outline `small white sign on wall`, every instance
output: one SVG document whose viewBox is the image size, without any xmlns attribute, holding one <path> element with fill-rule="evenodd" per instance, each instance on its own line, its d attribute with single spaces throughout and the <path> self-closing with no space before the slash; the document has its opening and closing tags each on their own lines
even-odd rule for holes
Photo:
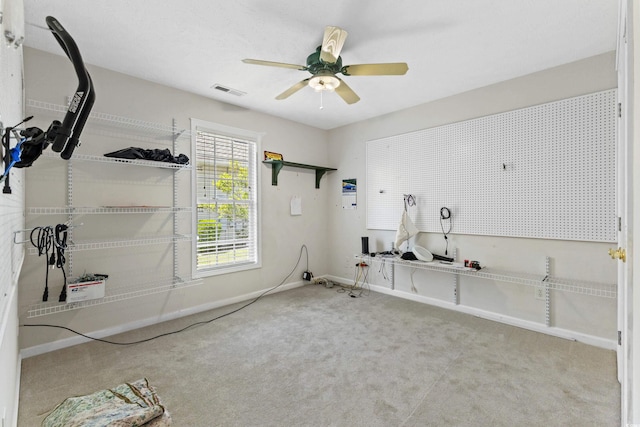
<svg viewBox="0 0 640 427">
<path fill-rule="evenodd" d="M 343 179 L 342 182 L 342 209 L 357 209 L 357 179 Z"/>
<path fill-rule="evenodd" d="M 301 197 L 299 196 L 293 196 L 291 199 L 291 208 L 290 206 L 291 211 L 291 215 L 294 216 L 302 215 L 302 204 Z"/>
</svg>

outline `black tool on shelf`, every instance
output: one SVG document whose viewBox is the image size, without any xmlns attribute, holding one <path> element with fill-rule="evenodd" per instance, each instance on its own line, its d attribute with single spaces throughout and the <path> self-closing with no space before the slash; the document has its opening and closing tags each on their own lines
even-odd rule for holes
<svg viewBox="0 0 640 427">
<path fill-rule="evenodd" d="M 454 260 L 453 258 L 446 256 L 439 255 L 434 253 L 433 255 L 433 259 L 443 261 L 449 262 L 453 262 Z"/>
</svg>

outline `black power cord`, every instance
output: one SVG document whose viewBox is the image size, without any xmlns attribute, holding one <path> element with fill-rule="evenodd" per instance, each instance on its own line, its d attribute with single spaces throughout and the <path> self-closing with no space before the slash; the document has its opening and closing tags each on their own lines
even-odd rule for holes
<svg viewBox="0 0 640 427">
<path fill-rule="evenodd" d="M 448 239 L 448 235 L 451 231 L 452 227 L 451 212 L 447 207 L 442 207 L 440 211 L 440 223 L 443 234 L 444 239 L 446 243 L 445 255 L 448 255 L 448 246 L 449 242 Z M 446 232 L 443 224 L 443 220 L 448 220 L 448 228 Z"/>
<path fill-rule="evenodd" d="M 42 300 L 44 302 L 48 301 L 48 286 L 49 266 L 54 265 L 55 263 L 55 256 L 52 250 L 53 246 L 53 229 L 49 226 L 44 227 L 35 227 L 30 234 L 30 240 L 33 246 L 37 248 L 38 256 L 45 255 L 45 288 L 43 293 Z M 49 254 L 50 250 L 52 254 Z"/>
<path fill-rule="evenodd" d="M 92 337 L 65 326 L 46 324 L 22 324 L 21 327 L 46 327 L 66 330 L 75 334 L 91 340 L 108 344 L 125 346 L 144 343 L 166 336 L 177 334 L 187 330 L 193 327 L 210 323 L 233 314 L 253 304 L 269 293 L 283 285 L 288 278 L 293 274 L 300 264 L 303 248 L 307 253 L 307 264 L 308 262 L 308 248 L 303 244 L 300 250 L 299 256 L 294 267 L 279 284 L 263 292 L 259 296 L 242 306 L 229 312 L 205 321 L 196 322 L 188 325 L 178 330 L 173 331 L 161 334 L 145 339 L 128 342 L 119 342 L 98 338 Z"/>
<path fill-rule="evenodd" d="M 38 250 L 38 256 L 44 255 L 46 260 L 45 283 L 45 288 L 43 292 L 42 301 L 47 303 L 49 291 L 48 283 L 49 277 L 49 268 L 54 266 L 62 270 L 64 281 L 63 287 L 59 297 L 59 302 L 66 302 L 66 285 L 67 279 L 65 269 L 66 258 L 65 257 L 65 251 L 67 248 L 67 234 L 68 226 L 64 224 L 59 224 L 54 227 L 50 226 L 36 227 L 30 232 L 30 240 L 32 244 Z"/>
<path fill-rule="evenodd" d="M 66 273 L 64 267 L 66 260 L 64 253 L 67 248 L 68 226 L 64 224 L 59 224 L 55 226 L 54 244 L 56 251 L 56 267 L 60 268 L 62 271 L 64 279 L 64 283 L 59 298 L 59 302 L 65 302 L 67 297 L 67 280 Z"/>
</svg>

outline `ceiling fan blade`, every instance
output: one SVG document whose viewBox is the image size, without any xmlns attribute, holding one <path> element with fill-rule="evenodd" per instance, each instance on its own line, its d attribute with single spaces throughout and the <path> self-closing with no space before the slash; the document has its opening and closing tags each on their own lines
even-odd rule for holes
<svg viewBox="0 0 640 427">
<path fill-rule="evenodd" d="M 360 99 L 358 95 L 341 79 L 337 78 L 340 80 L 340 85 L 334 91 L 348 104 L 353 104 L 359 101 Z"/>
<path fill-rule="evenodd" d="M 276 97 L 277 100 L 282 100 L 287 98 L 296 92 L 308 85 L 308 80 L 309 82 L 310 78 L 307 78 L 293 85 L 293 86 L 286 90 Z"/>
<path fill-rule="evenodd" d="M 408 65 L 405 63 L 381 63 L 377 64 L 361 64 L 344 66 L 341 72 L 345 75 L 351 75 L 356 76 L 361 75 L 404 75 L 408 70 Z"/>
<path fill-rule="evenodd" d="M 293 64 L 283 63 L 278 62 L 266 61 L 254 59 L 243 59 L 242 62 L 249 64 L 268 66 L 287 68 L 289 68 L 303 71 L 307 69 L 305 66 Z"/>
<path fill-rule="evenodd" d="M 321 62 L 332 64 L 337 61 L 348 34 L 347 31 L 335 26 L 327 26 L 325 29 L 320 55 Z"/>
</svg>

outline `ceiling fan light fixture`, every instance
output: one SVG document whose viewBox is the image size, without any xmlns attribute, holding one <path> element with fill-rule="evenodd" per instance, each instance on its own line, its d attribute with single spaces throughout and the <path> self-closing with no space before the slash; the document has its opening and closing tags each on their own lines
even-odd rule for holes
<svg viewBox="0 0 640 427">
<path fill-rule="evenodd" d="M 333 75 L 316 75 L 309 80 L 308 84 L 312 88 L 317 92 L 324 91 L 329 91 L 333 92 L 340 84 L 340 80 Z"/>
</svg>

